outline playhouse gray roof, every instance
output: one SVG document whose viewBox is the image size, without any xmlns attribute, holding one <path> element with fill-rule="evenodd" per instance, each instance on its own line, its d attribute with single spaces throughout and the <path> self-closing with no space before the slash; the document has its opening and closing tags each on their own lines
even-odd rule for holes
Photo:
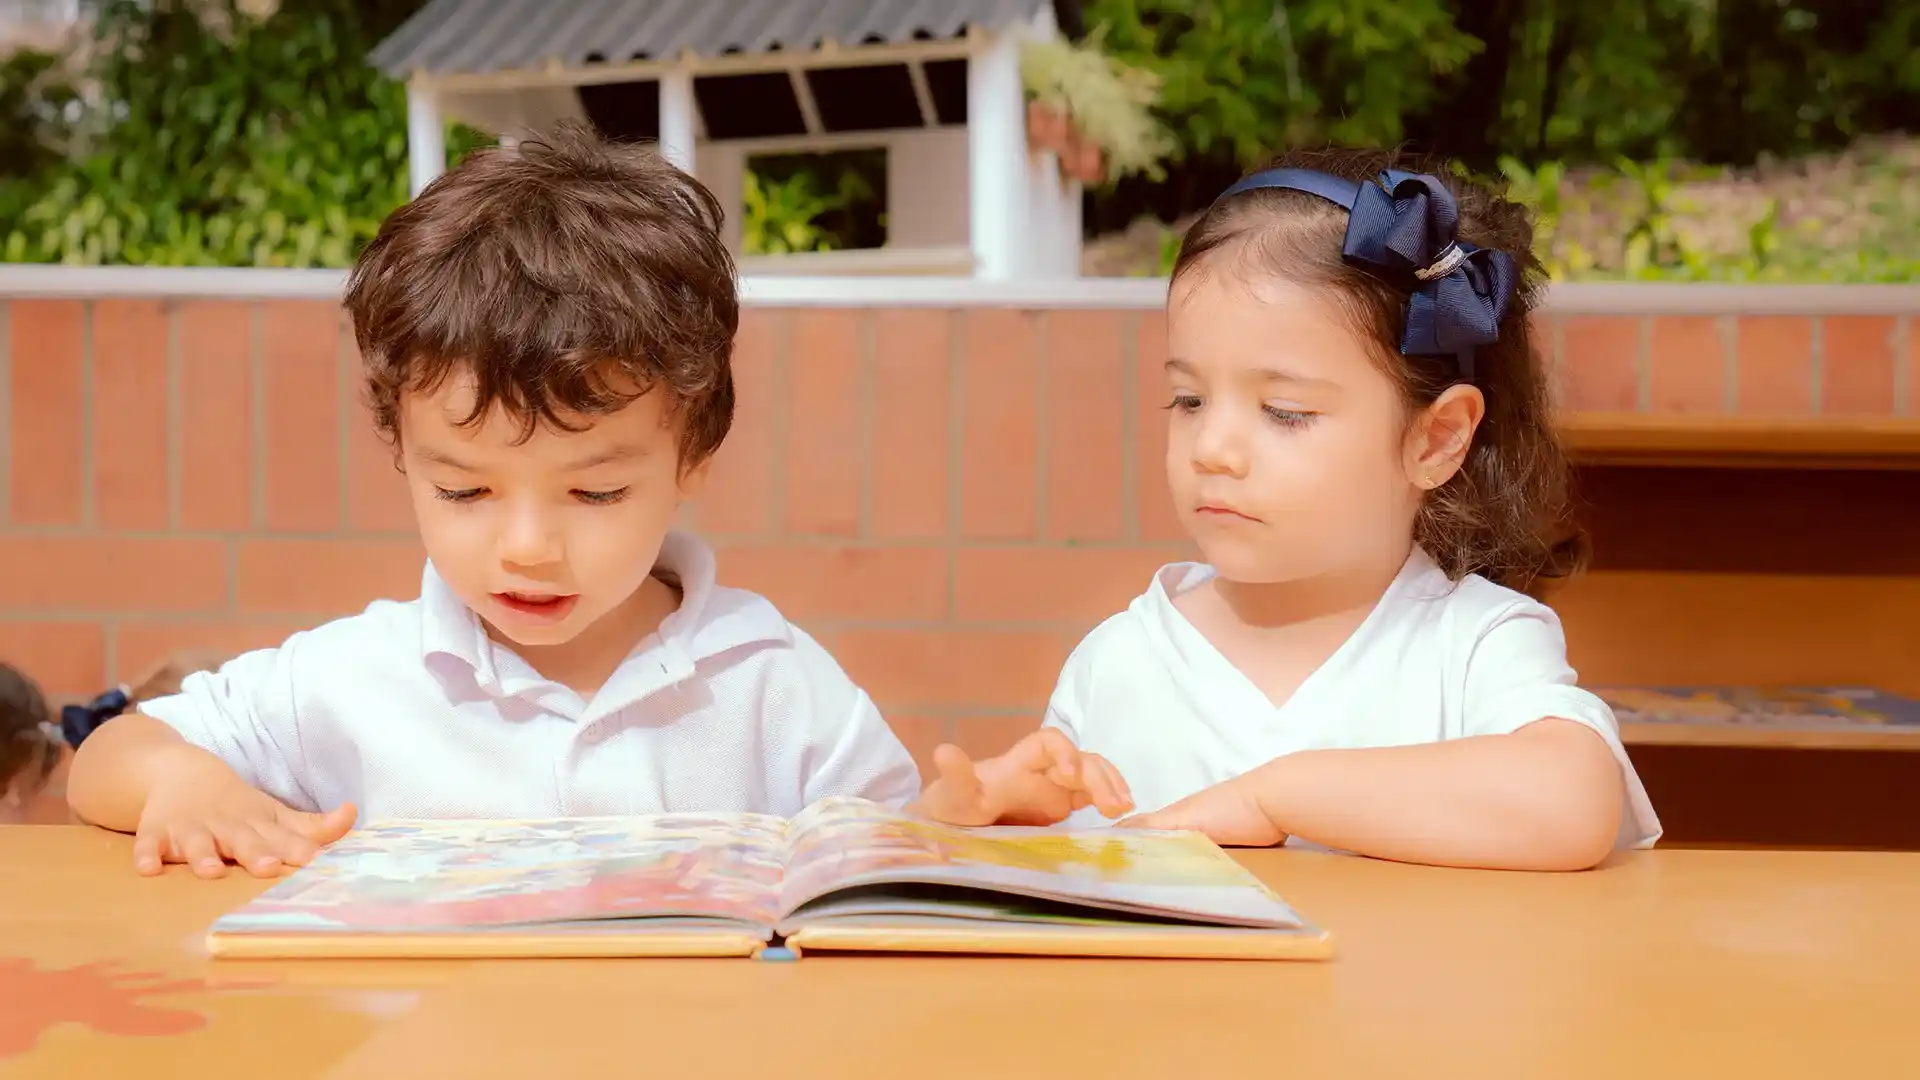
<svg viewBox="0 0 1920 1080">
<path fill-rule="evenodd" d="M 972 25 L 992 31 L 1033 17 L 1046 0 L 433 0 L 372 51 L 371 62 L 389 75 L 472 73 L 538 68 L 554 63 L 569 68 L 673 57 L 687 51 L 704 56 L 810 51 L 828 38 L 844 46 L 953 38 Z"/>
</svg>

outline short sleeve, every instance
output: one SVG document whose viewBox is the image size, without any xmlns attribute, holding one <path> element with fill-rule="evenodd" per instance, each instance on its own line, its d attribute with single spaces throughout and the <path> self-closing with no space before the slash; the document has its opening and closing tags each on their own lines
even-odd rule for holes
<svg viewBox="0 0 1920 1080">
<path fill-rule="evenodd" d="M 1042 726 L 1060 730 L 1079 746 L 1085 730 L 1086 705 L 1090 698 L 1096 643 L 1101 628 L 1097 628 L 1071 652 L 1063 667 L 1045 710 Z"/>
<path fill-rule="evenodd" d="M 1507 734 L 1546 718 L 1562 719 L 1586 725 L 1605 740 L 1622 769 L 1625 786 L 1621 835 L 1616 846 L 1650 847 L 1661 833 L 1661 826 L 1623 744 L 1611 709 L 1597 696 L 1577 685 L 1577 676 L 1567 659 L 1564 632 L 1557 616 L 1547 606 L 1529 601 L 1509 608 L 1478 636 L 1467 663 L 1463 736 Z"/>
<path fill-rule="evenodd" d="M 299 783 L 297 769 L 302 758 L 295 706 L 295 664 L 300 634 L 282 646 L 244 653 L 212 672 L 197 672 L 184 679 L 177 694 L 140 703 L 137 711 L 171 726 L 184 740 L 218 757 L 250 785 L 297 809 L 315 811 L 321 809 Z"/>
<path fill-rule="evenodd" d="M 802 657 L 802 674 L 812 685 L 807 689 L 816 713 L 814 722 L 822 726 L 814 735 L 804 757 L 803 806 L 830 796 L 854 796 L 896 808 L 903 807 L 919 795 L 920 777 L 916 763 L 872 701 L 819 644 L 797 628 L 793 629 L 795 644 Z"/>
</svg>

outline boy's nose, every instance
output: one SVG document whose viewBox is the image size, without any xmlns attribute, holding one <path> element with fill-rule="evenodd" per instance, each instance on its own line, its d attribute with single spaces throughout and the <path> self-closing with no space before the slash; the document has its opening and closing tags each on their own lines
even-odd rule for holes
<svg viewBox="0 0 1920 1080">
<path fill-rule="evenodd" d="M 540 566 L 560 561 L 562 548 L 559 531 L 549 515 L 533 511 L 523 511 L 510 515 L 498 540 L 498 555 L 502 562 L 520 566 Z"/>
</svg>

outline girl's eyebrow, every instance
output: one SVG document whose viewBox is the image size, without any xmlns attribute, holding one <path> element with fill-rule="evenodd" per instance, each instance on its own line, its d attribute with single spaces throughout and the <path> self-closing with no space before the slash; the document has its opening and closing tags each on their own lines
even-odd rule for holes
<svg viewBox="0 0 1920 1080">
<path fill-rule="evenodd" d="M 1280 368 L 1263 366 L 1252 369 L 1249 374 L 1263 382 L 1280 382 L 1304 386 L 1337 387 L 1336 383 L 1330 380 L 1306 375 Z M 1190 362 L 1177 358 L 1169 358 L 1164 365 L 1168 372 L 1198 376 L 1199 372 Z"/>
</svg>

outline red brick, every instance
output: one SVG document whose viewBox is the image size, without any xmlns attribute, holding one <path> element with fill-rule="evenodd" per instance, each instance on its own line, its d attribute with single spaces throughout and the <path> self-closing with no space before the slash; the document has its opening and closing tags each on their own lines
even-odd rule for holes
<svg viewBox="0 0 1920 1080">
<path fill-rule="evenodd" d="M 1737 324 L 1738 360 L 1737 406 L 1739 413 L 1753 415 L 1807 415 L 1813 408 L 1812 320 L 1804 317 L 1776 316 L 1742 317 Z"/>
<path fill-rule="evenodd" d="M 1717 413 L 1726 411 L 1726 361 L 1715 318 L 1704 316 L 1682 317 L 1657 317 L 1652 320 L 1651 338 L 1650 404 L 1652 411 L 1667 413 Z"/>
<path fill-rule="evenodd" d="M 1628 316 L 1574 316 L 1564 320 L 1563 399 L 1568 410 L 1604 412 L 1636 411 L 1638 404 L 1638 382 L 1639 318 Z"/>
<path fill-rule="evenodd" d="M 1906 324 L 1906 380 L 1908 396 L 1906 416 L 1920 416 L 1920 321 L 1910 316 Z"/>
<path fill-rule="evenodd" d="M 10 521 L 31 524 L 80 524 L 83 510 L 83 349 L 85 308 L 78 302 L 62 300 L 16 300 L 10 304 L 11 415 L 10 420 Z"/>
<path fill-rule="evenodd" d="M 169 516 L 167 318 L 158 301 L 102 300 L 93 308 L 94 404 L 94 470 L 96 523 L 106 527 L 159 529 L 167 526 Z"/>
<path fill-rule="evenodd" d="M 189 529 L 240 530 L 253 525 L 252 495 L 253 455 L 252 418 L 253 305 L 237 302 L 190 303 L 179 309 L 182 401 L 180 522 Z"/>
<path fill-rule="evenodd" d="M 263 341 L 267 414 L 265 438 L 266 470 L 266 526 L 290 532 L 338 529 L 342 517 L 339 347 L 340 315 L 334 304 L 313 301 L 271 303 L 263 311 Z"/>
<path fill-rule="evenodd" d="M 948 592 L 947 554 L 943 548 L 880 548 L 782 545 L 746 548 L 723 547 L 718 555 L 720 577 L 724 584 L 757 592 L 771 599 L 790 619 L 803 622 L 816 619 L 891 620 L 934 620 L 946 615 Z"/>
<path fill-rule="evenodd" d="M 214 620 L 194 619 L 130 620 L 119 623 L 112 632 L 118 669 L 110 676 L 119 682 L 143 678 L 168 657 L 187 651 L 234 655 L 251 650 L 279 645 L 295 632 L 312 625 L 305 621 L 268 618 L 251 620 Z"/>
<path fill-rule="evenodd" d="M 1068 622 L 1088 627 L 1119 611 L 1147 588 L 1156 569 L 1182 557 L 1178 550 L 1145 548 L 1065 548 L 977 548 L 960 550 L 956 558 L 954 591 L 956 618 L 968 621 L 1019 621 Z"/>
<path fill-rule="evenodd" d="M 696 519 L 699 527 L 709 534 L 764 536 L 773 532 L 775 503 L 774 473 L 776 422 L 781 402 L 775 363 L 778 348 L 789 332 L 789 316 L 782 311 L 753 308 L 743 310 L 732 361 L 736 388 L 735 414 L 729 434 L 714 458 L 704 489 L 698 494 Z"/>
<path fill-rule="evenodd" d="M 1123 531 L 1124 394 L 1120 344 L 1121 315 L 1111 311 L 1059 311 L 1049 315 L 1047 395 L 1048 411 L 1046 536 L 1058 539 L 1118 539 Z"/>
<path fill-rule="evenodd" d="M 1541 370 L 1547 381 L 1554 406 L 1559 407 L 1564 390 L 1560 372 L 1562 359 L 1558 351 L 1557 331 L 1559 322 L 1558 318 L 1543 311 L 1533 311 L 1527 318 L 1529 340 Z"/>
<path fill-rule="evenodd" d="M 1186 533 L 1173 504 L 1167 478 L 1168 413 L 1166 407 L 1171 397 L 1164 366 L 1167 358 L 1167 324 L 1164 312 L 1154 311 L 1141 317 L 1138 334 L 1137 409 L 1134 446 L 1136 495 L 1139 518 L 1139 536 L 1147 541 L 1186 540 Z"/>
<path fill-rule="evenodd" d="M 1895 318 L 1884 316 L 1830 316 L 1823 319 L 1823 388 L 1821 412 L 1838 414 L 1892 415 L 1895 411 L 1895 358 L 1894 354 Z"/>
<path fill-rule="evenodd" d="M 964 334 L 961 493 L 963 535 L 972 538 L 1029 539 L 1038 537 L 1039 392 L 1041 369 L 1034 314 L 997 308 L 975 308 L 966 313 Z"/>
<path fill-rule="evenodd" d="M 794 533 L 851 537 L 859 533 L 861 496 L 860 311 L 807 311 L 798 312 L 793 321 L 789 398 L 788 490 L 786 497 L 786 528 Z"/>
<path fill-rule="evenodd" d="M 935 747 L 948 740 L 947 723 L 939 718 L 917 715 L 889 715 L 886 719 L 894 734 L 913 757 L 924 785 L 931 782 L 938 775 L 934 763 L 933 754 Z"/>
<path fill-rule="evenodd" d="M 362 532 L 414 532 L 417 526 L 406 478 L 397 466 L 397 455 L 393 444 L 376 429 L 371 406 L 364 391 L 361 362 L 356 349 L 349 340 L 344 364 L 351 402 L 344 436 L 347 445 L 346 510 L 348 528 Z"/>
<path fill-rule="evenodd" d="M 875 630 L 849 629 L 838 635 L 834 652 L 848 672 L 883 708 L 955 705 L 979 708 L 1033 708 L 1043 708 L 1071 646 L 1070 636 L 1036 632 L 999 632 Z"/>
<path fill-rule="evenodd" d="M 135 539 L 98 535 L 78 536 L 0 536 L 0 595 L 13 610 L 50 610 L 80 612 L 187 612 L 216 610 L 224 606 L 228 593 L 228 549 L 223 541 L 187 538 Z"/>
<path fill-rule="evenodd" d="M 1037 710 L 1032 713 L 1015 715 L 991 714 L 958 717 L 951 722 L 949 739 L 975 760 L 997 756 L 1007 751 L 1022 738 L 1038 730 L 1044 716 L 1044 710 Z"/>
<path fill-rule="evenodd" d="M 105 633 L 100 623 L 81 621 L 39 622 L 0 620 L 0 660 L 20 670 L 35 682 L 45 695 L 96 695 L 109 686 L 105 663 Z"/>
<path fill-rule="evenodd" d="M 235 574 L 237 606 L 240 612 L 315 615 L 359 612 L 374 599 L 409 599 L 417 597 L 424 560 L 423 548 L 415 540 L 283 540 L 248 541 L 240 546 Z"/>
<path fill-rule="evenodd" d="M 904 538 L 943 537 L 947 531 L 949 482 L 950 313 L 943 310 L 889 308 L 877 313 L 873 456 L 873 527 L 878 536 Z"/>
</svg>

